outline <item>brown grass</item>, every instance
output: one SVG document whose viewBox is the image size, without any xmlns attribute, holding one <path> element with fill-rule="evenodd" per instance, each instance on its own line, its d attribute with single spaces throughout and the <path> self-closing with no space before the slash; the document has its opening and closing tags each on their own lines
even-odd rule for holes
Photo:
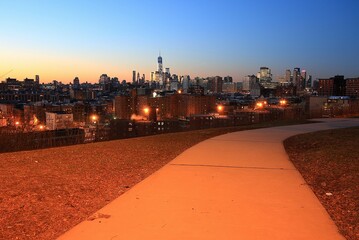
<svg viewBox="0 0 359 240">
<path fill-rule="evenodd" d="M 281 122 L 279 123 L 269 123 L 238 127 L 211 129 L 120 140 L 39 150 L 0 154 L 0 239 L 34 239 L 38 240 L 45 239 L 54 239 L 88 217 L 93 213 L 163 166 L 186 149 L 208 138 L 230 132 L 255 128 L 289 124 Z"/>
<path fill-rule="evenodd" d="M 340 232 L 349 240 L 355 240 L 359 239 L 359 127 L 342 129 L 325 131 L 300 135 L 289 138 L 285 142 L 285 147 L 291 159 L 306 181 L 313 190 L 339 228 Z"/>
</svg>

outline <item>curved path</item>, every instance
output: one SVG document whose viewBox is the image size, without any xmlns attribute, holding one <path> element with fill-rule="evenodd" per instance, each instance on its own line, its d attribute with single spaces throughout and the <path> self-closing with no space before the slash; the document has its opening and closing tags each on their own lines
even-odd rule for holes
<svg viewBox="0 0 359 240">
<path fill-rule="evenodd" d="M 100 210 L 90 219 L 81 223 L 58 239 L 94 239 L 98 240 L 137 239 L 257 239 L 326 239 L 344 239 L 338 232 L 335 225 L 319 201 L 289 160 L 281 141 L 291 136 L 308 132 L 354 126 L 359 126 L 359 119 L 326 119 L 321 123 L 287 126 L 237 132 L 219 136 L 200 143 L 184 152 L 164 167 Z"/>
</svg>

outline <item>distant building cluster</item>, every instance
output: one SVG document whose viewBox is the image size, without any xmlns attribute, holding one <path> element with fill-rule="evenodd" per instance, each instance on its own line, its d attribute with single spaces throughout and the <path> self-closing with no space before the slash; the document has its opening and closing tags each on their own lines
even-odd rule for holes
<svg viewBox="0 0 359 240">
<path fill-rule="evenodd" d="M 255 75 L 249 75 L 244 77 L 242 90 L 247 92 L 254 96 L 264 96 L 268 97 L 272 95 L 272 96 L 279 95 L 283 97 L 288 96 L 299 96 L 313 93 L 312 76 L 307 74 L 307 70 L 302 70 L 298 67 L 293 70 L 287 69 L 284 76 L 280 76 L 274 79 L 270 69 L 267 67 L 261 67 L 259 72 Z"/>
<path fill-rule="evenodd" d="M 327 79 L 319 79 L 313 80 L 311 75 L 297 66 L 293 71 L 288 69 L 283 76 L 274 77 L 270 68 L 260 66 L 259 73 L 245 76 L 242 82 L 234 82 L 231 76 L 196 77 L 192 78 L 188 75 L 171 74 L 170 68 L 164 68 L 162 55 L 157 60 L 157 70 L 150 73 L 150 80 L 146 80 L 146 76 L 134 70 L 130 82 L 103 74 L 99 78 L 97 83 L 82 82 L 76 76 L 71 83 L 67 84 L 54 80 L 50 83 L 40 83 L 40 78 L 37 74 L 34 79 L 27 78 L 22 81 L 9 77 L 0 83 L 0 126 L 0 130 L 8 127 L 16 131 L 37 131 L 76 128 L 83 128 L 89 134 L 95 129 L 109 125 L 113 119 L 145 121 L 151 121 L 181 119 L 192 119 L 196 116 L 202 116 L 217 114 L 232 116 L 244 111 L 257 111 L 272 108 L 282 108 L 292 104 L 297 104 L 312 96 L 324 96 L 323 100 L 307 100 L 308 106 L 321 110 L 326 103 L 333 103 L 333 99 L 329 101 L 328 96 L 345 96 L 351 99 L 359 99 L 359 78 L 344 78 L 344 76 L 337 76 Z"/>
<path fill-rule="evenodd" d="M 151 72 L 150 76 L 150 80 L 146 80 L 144 74 L 142 75 L 134 69 L 132 76 L 132 86 L 143 87 L 166 91 L 180 91 L 183 93 L 204 93 L 202 94 L 221 93 L 223 92 L 228 93 L 234 93 L 240 90 L 241 83 L 237 83 L 233 82 L 233 78 L 231 76 L 223 77 L 218 76 L 202 78 L 201 77 L 197 77 L 193 79 L 188 75 L 181 76 L 176 74 L 171 74 L 170 68 L 164 68 L 163 63 L 163 59 L 161 55 L 157 59 L 157 70 Z"/>
</svg>

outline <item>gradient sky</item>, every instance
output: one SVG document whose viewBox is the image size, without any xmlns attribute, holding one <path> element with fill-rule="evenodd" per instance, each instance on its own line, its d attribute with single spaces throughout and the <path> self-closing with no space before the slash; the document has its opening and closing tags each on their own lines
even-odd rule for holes
<svg viewBox="0 0 359 240">
<path fill-rule="evenodd" d="M 39 73 L 41 82 L 49 82 L 55 79 L 68 84 L 77 75 L 81 82 L 97 82 L 102 73 L 131 81 L 132 70 L 138 71 L 149 79 L 150 72 L 156 70 L 158 53 L 160 49 L 165 67 L 171 67 L 171 73 L 182 75 L 188 74 L 192 77 L 218 75 L 222 76 L 231 75 L 235 81 L 241 81 L 243 76 L 256 73 L 262 65 L 271 68 L 274 75 L 284 75 L 285 69 L 297 67 L 304 69 L 315 78 L 323 78 L 341 74 L 347 77 L 359 77 L 359 0 L 353 0 L 221 0 L 184 0 L 180 1 L 114 0 L 58 0 L 0 0 L 0 81 L 10 76 L 21 80 L 26 77 L 32 78 Z M 1 76 L 11 70 L 9 74 Z"/>
</svg>

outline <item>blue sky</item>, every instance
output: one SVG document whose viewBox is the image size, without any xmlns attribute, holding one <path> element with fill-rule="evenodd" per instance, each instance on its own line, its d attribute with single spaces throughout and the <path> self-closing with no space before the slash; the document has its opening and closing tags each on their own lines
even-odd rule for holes
<svg viewBox="0 0 359 240">
<path fill-rule="evenodd" d="M 165 67 L 170 67 L 172 73 L 195 76 L 230 75 L 237 81 L 242 80 L 243 76 L 256 73 L 262 65 L 271 68 L 274 75 L 283 75 L 287 68 L 301 67 L 317 78 L 322 78 L 340 74 L 350 77 L 359 77 L 359 0 L 319 0 L 313 1 L 275 0 L 271 1 L 257 0 L 231 0 L 213 1 L 196 0 L 170 1 L 118 0 L 90 1 L 14 0 L 8 1 L 2 0 L 0 4 L 1 13 L 0 18 L 0 76 L 12 69 L 13 71 L 2 79 L 9 76 L 21 79 L 39 74 L 42 81 L 48 82 L 56 79 L 67 83 L 77 76 L 83 81 L 96 82 L 102 73 L 130 80 L 133 69 L 149 77 L 150 72 L 156 69 L 156 63 L 159 50 L 161 50 Z"/>
</svg>

